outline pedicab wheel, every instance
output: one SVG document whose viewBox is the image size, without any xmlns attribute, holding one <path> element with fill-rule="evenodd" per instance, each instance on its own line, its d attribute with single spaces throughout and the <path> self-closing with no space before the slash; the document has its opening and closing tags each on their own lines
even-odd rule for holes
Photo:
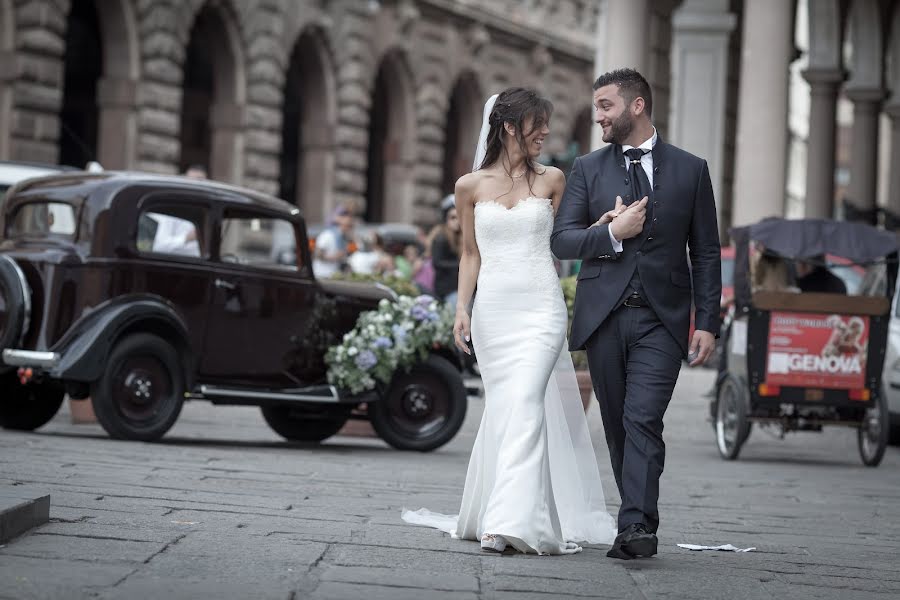
<svg viewBox="0 0 900 600">
<path fill-rule="evenodd" d="M 465 417 L 467 406 L 466 390 L 459 369 L 444 358 L 431 354 L 427 359 L 413 366 L 408 372 L 398 371 L 390 384 L 378 400 L 368 405 L 372 425 L 377 434 L 392 447 L 403 450 L 431 451 L 449 442 L 459 430 Z"/>
<path fill-rule="evenodd" d="M 881 393 L 876 396 L 874 406 L 866 410 L 858 431 L 858 444 L 861 460 L 867 466 L 874 467 L 879 465 L 884 455 L 890 433 L 889 428 L 889 413 L 885 393 Z"/>
<path fill-rule="evenodd" d="M 751 425 L 748 419 L 748 393 L 746 387 L 738 378 L 728 376 L 719 388 L 715 425 L 717 446 L 721 456 L 727 460 L 733 460 L 737 458 L 743 444 L 749 436 Z"/>
</svg>

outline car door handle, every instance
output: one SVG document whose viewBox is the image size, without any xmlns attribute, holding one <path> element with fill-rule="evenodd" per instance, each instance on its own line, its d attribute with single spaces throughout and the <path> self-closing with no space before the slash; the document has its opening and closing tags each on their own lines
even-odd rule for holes
<svg viewBox="0 0 900 600">
<path fill-rule="evenodd" d="M 237 287 L 237 285 L 228 281 L 221 279 L 217 278 L 214 283 L 217 288 L 228 290 L 235 290 Z"/>
</svg>

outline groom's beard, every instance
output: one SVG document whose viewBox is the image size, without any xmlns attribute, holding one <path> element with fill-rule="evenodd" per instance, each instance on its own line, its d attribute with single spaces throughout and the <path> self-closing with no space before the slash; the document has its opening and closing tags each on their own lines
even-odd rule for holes
<svg viewBox="0 0 900 600">
<path fill-rule="evenodd" d="M 621 145 L 630 135 L 634 127 L 634 123 L 627 112 L 611 123 L 610 131 L 608 135 L 603 138 L 603 142 L 617 144 Z"/>
</svg>

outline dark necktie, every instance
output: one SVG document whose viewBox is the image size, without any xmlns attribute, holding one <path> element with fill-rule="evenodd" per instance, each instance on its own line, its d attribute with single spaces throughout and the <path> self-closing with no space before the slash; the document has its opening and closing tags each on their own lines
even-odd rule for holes
<svg viewBox="0 0 900 600">
<path fill-rule="evenodd" d="M 628 159 L 630 167 L 630 177 L 632 185 L 633 195 L 633 201 L 639 201 L 645 196 L 649 196 L 651 187 L 647 176 L 641 163 L 642 156 L 651 151 L 638 148 L 632 148 L 623 152 Z"/>
</svg>

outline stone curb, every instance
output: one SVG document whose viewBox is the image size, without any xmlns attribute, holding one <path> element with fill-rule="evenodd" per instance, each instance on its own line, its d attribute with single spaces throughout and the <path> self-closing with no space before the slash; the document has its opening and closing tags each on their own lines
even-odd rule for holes
<svg viewBox="0 0 900 600">
<path fill-rule="evenodd" d="M 0 489 L 0 544 L 3 544 L 35 527 L 49 522 L 50 494 L 40 495 L 33 493 L 18 495 L 13 493 L 8 489 Z"/>
</svg>

